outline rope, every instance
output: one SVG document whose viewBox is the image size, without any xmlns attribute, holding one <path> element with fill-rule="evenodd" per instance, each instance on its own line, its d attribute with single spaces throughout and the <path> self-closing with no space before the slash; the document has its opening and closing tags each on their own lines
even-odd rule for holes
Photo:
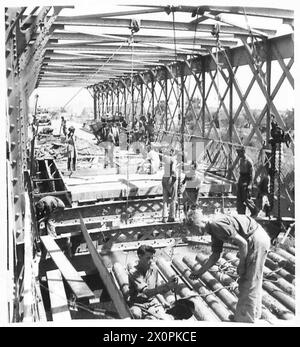
<svg viewBox="0 0 300 347">
<path fill-rule="evenodd" d="M 132 111 L 131 109 L 132 115 L 132 127 L 134 124 L 134 102 L 133 83 L 133 70 L 134 66 L 133 62 L 134 50 L 134 33 L 138 31 L 137 27 L 133 26 L 131 30 L 131 34 L 130 38 L 129 43 L 131 46 L 131 101 Z M 126 225 L 128 222 L 129 217 L 128 213 L 129 187 L 128 188 L 129 178 L 129 164 L 130 160 L 128 155 L 127 158 L 127 168 L 126 173 L 127 177 L 126 192 Z M 129 139 L 130 137 L 130 133 L 132 129 L 129 129 Z"/>
<path fill-rule="evenodd" d="M 240 144 L 229 142 L 231 141 L 216 140 L 218 139 L 209 138 L 198 135 L 190 135 L 186 134 L 184 135 L 188 137 L 188 136 L 199 139 L 213 141 L 217 143 L 219 143 L 233 146 L 240 147 Z M 174 134 L 180 136 L 181 134 L 181 133 L 173 131 L 160 130 L 157 132 L 162 132 L 168 134 Z M 256 149 L 256 148 L 251 146 L 243 145 L 243 147 L 250 149 Z"/>
<path fill-rule="evenodd" d="M 217 289 L 213 291 L 211 291 L 208 293 L 202 294 L 198 293 L 198 294 L 200 297 L 204 297 L 204 298 L 210 295 L 215 294 L 221 290 L 225 289 L 230 291 L 233 292 L 232 285 L 227 285 L 229 286 L 222 286 L 222 287 Z"/>
<path fill-rule="evenodd" d="M 91 78 L 98 74 L 98 73 L 106 64 L 110 62 L 110 61 L 115 55 L 123 46 L 127 41 L 124 41 L 114 53 L 96 70 L 96 72 L 91 75 L 89 75 L 86 81 L 86 85 L 88 83 Z M 63 107 L 64 108 L 86 87 L 81 87 L 74 95 Z"/>
<path fill-rule="evenodd" d="M 218 121 L 219 113 L 221 107 L 222 101 L 221 96 L 220 98 L 219 87 L 220 83 L 219 78 L 219 71 L 220 67 L 219 62 L 219 53 L 222 49 L 219 37 L 220 32 L 219 23 L 218 25 L 217 23 L 212 32 L 212 35 L 215 36 L 216 40 L 216 64 L 217 72 L 216 70 L 217 88 L 217 94 L 218 104 L 219 104 L 216 112 L 213 118 L 213 122 Z M 221 212 L 224 213 L 225 209 L 224 190 L 224 181 L 222 181 L 222 208 Z M 224 147 L 224 140 L 223 142 L 221 135 L 220 137 L 220 141 L 221 147 Z M 226 170 L 225 177 L 228 170 L 228 160 L 226 160 Z"/>
<path fill-rule="evenodd" d="M 196 43 L 197 26 L 197 24 L 196 24 L 195 27 L 193 39 L 192 51 L 191 55 L 193 55 Z M 188 91 L 190 90 L 191 76 L 190 76 L 189 80 L 189 84 L 187 89 Z M 199 15 L 198 12 L 195 20 L 196 22 L 197 23 L 198 19 Z M 187 59 L 186 60 L 187 62 Z"/>
</svg>

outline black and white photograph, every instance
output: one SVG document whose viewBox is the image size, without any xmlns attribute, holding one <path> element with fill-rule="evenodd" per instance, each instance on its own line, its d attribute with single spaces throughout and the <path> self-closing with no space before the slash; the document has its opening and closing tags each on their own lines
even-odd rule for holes
<svg viewBox="0 0 300 347">
<path fill-rule="evenodd" d="M 297 189 L 296 120 L 297 99 L 295 91 L 297 42 L 294 35 L 297 9 L 294 1 L 256 1 L 136 0 L 74 1 L 5 1 L 1 6 L 2 77 L 1 170 L 0 186 L 2 227 L 0 233 L 0 327 L 101 327 L 105 329 L 98 339 L 100 343 L 177 342 L 201 342 L 198 327 L 299 327 L 296 292 L 299 282 L 296 212 Z"/>
</svg>

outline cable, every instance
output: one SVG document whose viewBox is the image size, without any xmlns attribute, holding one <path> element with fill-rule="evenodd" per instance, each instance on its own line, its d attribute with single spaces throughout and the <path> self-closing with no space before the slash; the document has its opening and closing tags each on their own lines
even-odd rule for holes
<svg viewBox="0 0 300 347">
<path fill-rule="evenodd" d="M 129 41 L 130 46 L 131 44 L 131 103 L 132 111 L 131 109 L 132 115 L 132 128 L 134 125 L 134 103 L 133 82 L 133 69 L 134 45 L 134 33 L 138 31 L 139 31 L 139 26 L 134 25 L 134 22 L 133 25 L 131 29 L 131 35 Z M 127 155 L 127 168 L 126 175 L 127 173 L 126 192 L 126 224 L 128 224 L 128 218 L 129 220 L 128 211 L 129 189 L 129 165 L 130 157 L 131 156 Z M 130 133 L 132 129 L 129 129 L 129 140 L 130 138 Z"/>
<path fill-rule="evenodd" d="M 87 84 L 89 80 L 93 77 L 108 63 L 123 46 L 127 41 L 124 41 L 119 47 L 107 60 L 107 61 L 102 64 L 96 71 L 96 72 L 91 75 L 88 75 L 88 77 L 85 83 Z M 74 95 L 63 107 L 64 108 L 86 87 L 81 87 Z"/>
<path fill-rule="evenodd" d="M 77 307 L 83 310 L 98 316 L 105 316 L 110 313 L 109 312 L 108 311 L 102 310 L 93 310 L 91 309 L 87 306 L 81 303 L 77 303 L 79 302 L 75 303 L 76 307 Z M 51 290 L 47 287 L 41 283 L 40 282 L 40 286 L 45 289 L 48 293 L 51 293 L 57 297 L 61 299 L 65 300 L 65 297 L 63 297 L 55 292 Z M 74 301 L 72 300 L 67 299 L 67 301 L 68 305 L 72 306 L 74 305 Z M 110 318 L 116 318 L 114 317 L 110 316 L 112 317 Z M 112 313 L 114 312 L 110 312 L 111 314 Z"/>
</svg>

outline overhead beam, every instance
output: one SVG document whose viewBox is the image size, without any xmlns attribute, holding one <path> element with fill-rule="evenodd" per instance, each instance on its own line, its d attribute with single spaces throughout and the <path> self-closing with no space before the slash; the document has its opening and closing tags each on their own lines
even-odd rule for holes
<svg viewBox="0 0 300 347">
<path fill-rule="evenodd" d="M 185 54 L 194 54 L 201 52 L 201 46 L 197 46 L 189 45 L 189 47 L 182 45 L 177 45 L 175 50 L 175 46 L 172 42 L 172 44 L 147 43 L 139 44 L 134 43 L 133 45 L 129 46 L 121 42 L 119 45 L 119 43 L 107 45 L 95 43 L 87 42 L 62 44 L 58 44 L 49 42 L 48 47 L 50 49 L 67 51 L 71 50 L 78 51 L 91 51 L 116 52 L 127 52 L 131 54 L 135 54 L 137 52 L 142 52 L 146 53 L 151 52 L 173 52 Z"/>
<path fill-rule="evenodd" d="M 108 59 L 109 55 L 101 52 L 94 53 L 92 52 L 88 53 L 78 52 L 67 53 L 55 52 L 52 50 L 47 50 L 45 54 L 45 57 L 63 58 L 67 58 L 74 57 L 74 59 L 79 58 L 77 59 L 86 57 L 87 58 L 98 59 L 100 60 L 104 58 Z M 134 58 L 136 59 L 157 58 L 163 58 L 163 57 L 167 58 L 171 57 L 169 52 L 139 52 L 138 54 L 134 54 Z M 125 59 L 131 58 L 132 55 L 131 52 L 126 54 L 126 53 L 115 52 L 113 57 L 122 58 L 127 58 Z M 188 55 L 179 53 L 177 57 L 177 59 L 182 59 L 186 58 L 186 56 Z"/>
<path fill-rule="evenodd" d="M 121 40 L 113 37 L 110 39 L 104 38 L 101 36 L 83 33 L 69 32 L 56 32 L 52 35 L 52 39 L 63 40 L 92 41 L 100 43 L 108 43 L 112 41 L 117 42 L 121 42 Z M 212 45 L 216 45 L 216 40 L 212 37 L 195 37 L 195 35 L 188 37 L 176 37 L 176 44 L 189 45 L 201 44 Z M 161 43 L 174 44 L 174 38 L 170 36 L 164 36 L 134 35 L 134 43 L 142 43 L 146 42 L 155 43 Z M 229 40 L 226 38 L 220 38 L 221 44 L 224 46 L 233 46 L 237 45 L 237 40 Z M 121 34 L 117 35 L 124 40 L 130 36 L 128 35 Z M 109 36 L 109 34 L 106 35 Z"/>
<path fill-rule="evenodd" d="M 233 14 L 248 15 L 260 17 L 267 17 L 283 19 L 283 18 L 290 19 L 294 19 L 294 12 L 293 10 L 274 8 L 258 7 L 254 7 L 224 6 L 207 5 L 201 6 L 161 6 L 139 5 L 125 5 L 130 7 L 130 6 L 147 8 L 151 7 L 163 10 L 168 13 L 173 12 L 191 12 L 193 17 L 198 14 L 202 15 L 201 14 L 206 11 L 215 12 L 219 12 Z"/>
<path fill-rule="evenodd" d="M 99 67 L 99 63 L 103 63 L 107 60 L 106 58 L 98 59 L 88 59 L 90 58 L 82 59 L 54 59 L 47 57 L 43 59 L 45 60 L 44 61 L 43 65 L 47 65 L 49 66 L 57 64 L 69 65 L 76 66 L 76 65 L 81 66 L 87 66 L 94 65 Z M 152 65 L 159 64 L 160 60 L 158 59 L 153 59 L 141 60 L 119 59 L 114 59 L 114 58 L 110 60 L 109 65 L 117 65 L 134 64 L 134 66 L 145 65 Z M 174 58 L 170 59 L 163 59 L 166 61 L 174 61 Z"/>
<path fill-rule="evenodd" d="M 56 24 L 68 25 L 81 26 L 88 26 L 111 27 L 127 28 L 130 36 L 129 29 L 131 25 L 131 19 L 113 18 L 104 18 L 85 16 L 75 17 L 77 16 L 59 16 L 56 21 Z M 163 30 L 174 30 L 174 23 L 171 21 L 145 20 L 140 20 L 140 29 Z M 249 34 L 248 30 L 241 29 L 223 25 L 220 25 L 220 33 L 235 34 Z M 195 25 L 193 24 L 182 22 L 175 22 L 175 26 L 176 30 L 181 31 L 195 31 Z M 214 25 L 212 24 L 196 24 L 196 31 L 207 32 L 212 32 Z M 263 31 L 267 36 L 271 35 L 275 35 L 276 31 L 259 28 L 252 28 Z"/>
<path fill-rule="evenodd" d="M 250 35 L 250 29 L 251 31 L 251 35 L 257 35 L 263 38 L 267 38 L 268 36 L 263 30 L 259 30 L 255 28 L 250 28 L 250 27 L 247 23 L 247 22 L 243 25 L 239 23 L 232 21 L 234 20 L 229 20 L 219 15 L 212 15 L 209 13 L 204 13 L 204 16 L 208 18 L 209 19 L 215 20 L 217 22 L 221 22 L 229 25 L 233 27 L 247 30 Z"/>
<path fill-rule="evenodd" d="M 75 66 L 69 65 L 45 65 L 41 68 L 41 72 L 44 71 L 44 72 L 53 71 L 62 72 L 66 71 L 76 72 L 80 71 L 84 72 L 95 71 L 119 71 L 117 70 L 143 71 L 147 69 L 147 68 L 143 66 L 135 66 L 132 70 L 132 66 L 128 64 L 111 64 L 107 65 L 103 64 L 103 66 L 96 65 L 92 66 L 91 65 L 87 66 L 73 65 Z"/>
<path fill-rule="evenodd" d="M 123 45 L 124 46 L 116 45 L 88 45 L 72 44 L 68 45 L 62 44 L 48 44 L 47 48 L 55 50 L 66 51 L 84 51 L 88 52 L 88 51 L 92 52 L 93 51 L 113 53 L 117 52 L 128 52 L 128 54 L 143 53 L 147 54 L 150 52 L 164 52 L 166 53 L 171 52 L 175 52 L 175 48 L 169 47 L 164 47 L 134 46 L 133 51 L 130 47 Z M 177 51 L 182 53 L 189 54 L 197 54 L 195 53 L 200 50 L 196 48 L 192 50 L 177 48 Z"/>
<path fill-rule="evenodd" d="M 255 7 L 250 7 L 228 6 L 217 6 L 211 5 L 213 6 L 198 6 L 196 13 L 201 14 L 206 11 L 222 13 L 235 14 L 250 16 L 283 19 L 294 19 L 294 12 L 293 10 L 273 8 Z"/>
</svg>

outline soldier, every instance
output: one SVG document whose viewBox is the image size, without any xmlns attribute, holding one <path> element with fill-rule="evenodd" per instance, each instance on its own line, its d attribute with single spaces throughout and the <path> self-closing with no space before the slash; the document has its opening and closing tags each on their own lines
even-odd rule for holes
<svg viewBox="0 0 300 347">
<path fill-rule="evenodd" d="M 164 307 L 156 297 L 157 294 L 164 294 L 174 289 L 177 284 L 177 277 L 172 278 L 172 280 L 166 283 L 161 284 L 157 267 L 156 266 L 154 260 L 155 249 L 152 246 L 142 245 L 137 250 L 138 260 L 136 264 L 128 269 L 129 277 L 129 302 L 130 310 L 134 319 L 170 319 L 170 317 L 165 311 Z"/>
<path fill-rule="evenodd" d="M 205 263 L 200 269 L 191 273 L 190 278 L 194 280 L 198 278 L 216 264 L 223 250 L 223 243 L 228 242 L 237 245 L 239 249 L 239 256 L 240 260 L 237 268 L 237 272 L 239 276 L 239 293 L 238 300 L 234 317 L 228 317 L 237 322 L 245 322 L 252 323 L 261 318 L 262 302 L 262 292 L 263 270 L 268 251 L 270 247 L 271 241 L 267 232 L 251 217 L 244 215 L 229 215 L 221 214 L 206 220 L 201 217 L 199 213 L 193 211 L 189 218 L 190 225 L 197 230 L 200 235 L 208 234 L 211 235 L 211 243 L 212 253 Z"/>
<path fill-rule="evenodd" d="M 198 195 L 200 186 L 202 182 L 202 179 L 197 171 L 197 162 L 193 161 L 192 162 L 190 166 L 190 170 L 186 173 L 185 177 L 182 182 L 182 185 L 185 185 L 185 189 L 183 191 L 183 202 L 182 200 L 185 215 L 187 219 L 187 216 L 189 209 L 193 209 L 197 207 L 196 206 L 198 199 Z"/>
<path fill-rule="evenodd" d="M 48 235 L 57 236 L 55 230 L 55 228 L 53 218 L 53 213 L 56 211 L 63 211 L 65 207 L 65 205 L 62 200 L 56 197 L 52 196 L 47 196 L 42 198 L 37 202 L 35 206 L 36 210 L 38 226 L 42 222 L 44 222 L 45 226 L 45 231 L 46 229 Z"/>
<path fill-rule="evenodd" d="M 170 222 L 175 222 L 175 213 L 177 198 L 177 162 L 173 152 L 175 152 L 173 148 L 169 148 L 163 156 L 162 160 L 164 165 L 164 173 L 162 178 L 163 200 L 163 206 L 162 221 L 163 223 Z M 168 204 L 169 206 L 169 213 L 168 210 Z M 167 216 L 168 213 L 168 218 Z"/>
<path fill-rule="evenodd" d="M 61 135 L 62 132 L 65 137 L 67 134 L 67 130 L 66 121 L 62 115 L 61 119 L 61 123 L 59 135 Z"/>
<path fill-rule="evenodd" d="M 259 211 L 261 211 L 265 213 L 266 217 L 270 217 L 271 208 L 269 199 L 270 191 L 270 171 L 269 167 L 264 166 L 262 171 L 262 175 L 260 181 L 257 186 L 258 190 L 257 192 L 256 205 Z"/>
<path fill-rule="evenodd" d="M 74 132 L 75 134 L 75 128 L 72 126 L 68 128 L 69 132 L 67 136 L 67 170 L 70 171 L 76 171 L 77 151 L 75 137 Z"/>
<path fill-rule="evenodd" d="M 108 168 L 108 163 L 112 169 L 114 166 L 114 154 L 115 144 L 116 146 L 115 138 L 113 134 L 112 128 L 112 124 L 110 122 L 108 125 L 107 132 L 107 136 L 106 140 L 104 144 L 105 147 L 104 148 L 105 155 L 104 162 L 104 168 Z"/>
<path fill-rule="evenodd" d="M 158 172 L 160 164 L 160 160 L 158 152 L 150 145 L 152 144 L 148 145 L 147 146 L 146 148 L 147 152 L 146 157 L 139 165 L 136 172 L 141 173 L 154 174 Z M 146 170 L 144 169 L 147 168 Z"/>
<path fill-rule="evenodd" d="M 238 214 L 246 214 L 246 207 L 248 207 L 251 213 L 251 216 L 256 216 L 258 211 L 254 203 L 251 198 L 251 193 L 253 181 L 254 173 L 254 168 L 252 160 L 245 154 L 245 148 L 240 146 L 237 150 L 239 161 L 239 166 L 240 174 L 237 186 L 237 210 Z"/>
</svg>

